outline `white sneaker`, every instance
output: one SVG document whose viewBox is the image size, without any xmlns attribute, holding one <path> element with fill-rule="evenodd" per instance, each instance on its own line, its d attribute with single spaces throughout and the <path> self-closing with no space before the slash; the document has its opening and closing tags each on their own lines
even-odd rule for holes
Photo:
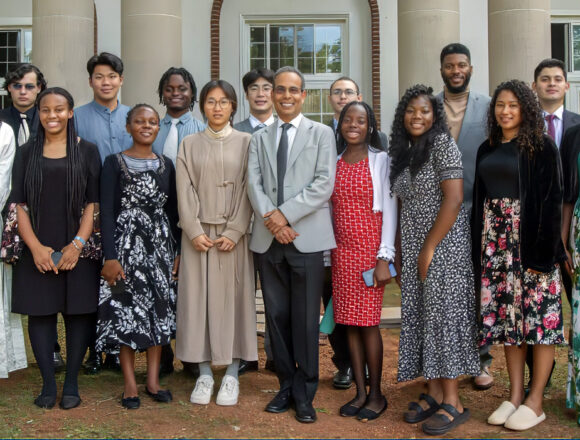
<svg viewBox="0 0 580 440">
<path fill-rule="evenodd" d="M 239 391 L 239 381 L 234 377 L 230 375 L 225 375 L 222 381 L 221 386 L 216 399 L 216 404 L 223 406 L 231 406 L 236 405 L 238 401 Z"/>
<path fill-rule="evenodd" d="M 194 390 L 192 392 L 190 399 L 191 402 L 197 404 L 205 405 L 209 404 L 211 397 L 213 393 L 214 385 L 214 380 L 211 376 L 207 375 L 201 375 L 197 380 Z"/>
</svg>

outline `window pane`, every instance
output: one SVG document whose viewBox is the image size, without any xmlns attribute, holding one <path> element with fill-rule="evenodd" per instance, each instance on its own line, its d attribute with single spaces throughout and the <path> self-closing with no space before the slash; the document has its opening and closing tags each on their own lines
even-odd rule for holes
<svg viewBox="0 0 580 440">
<path fill-rule="evenodd" d="M 297 26 L 297 47 L 298 67 L 303 73 L 310 74 L 314 73 L 313 67 L 314 51 L 313 52 L 314 44 L 314 28 L 311 24 L 310 26 Z"/>
<path fill-rule="evenodd" d="M 280 60 L 280 66 L 291 66 L 295 67 L 294 58 L 284 58 Z"/>
<path fill-rule="evenodd" d="M 264 58 L 265 56 L 265 45 L 262 43 L 251 43 L 250 50 L 250 57 L 253 58 Z"/>
<path fill-rule="evenodd" d="M 340 73 L 342 70 L 341 45 L 341 27 L 337 25 L 320 25 L 315 28 L 316 32 L 315 36 L 316 46 L 316 65 L 317 73 Z"/>
<path fill-rule="evenodd" d="M 251 59 L 250 62 L 250 69 L 264 68 L 266 67 L 266 63 L 265 59 L 261 59 L 257 58 L 255 59 Z"/>
<path fill-rule="evenodd" d="M 580 25 L 574 25 L 572 28 L 572 39 L 573 37 L 572 46 L 573 71 L 580 71 Z"/>
<path fill-rule="evenodd" d="M 321 121 L 321 116 L 319 115 L 314 114 L 310 114 L 304 113 L 304 117 L 305 116 L 311 120 L 315 121 L 320 123 Z"/>
<path fill-rule="evenodd" d="M 3 31 L 1 32 L 0 33 L 0 46 L 4 47 L 7 45 L 7 41 L 8 37 L 7 36 L 7 32 Z"/>
<path fill-rule="evenodd" d="M 333 114 L 323 114 L 322 117 L 322 123 L 326 125 L 330 124 L 334 117 Z"/>
<path fill-rule="evenodd" d="M 321 92 L 323 92 L 322 101 L 323 109 L 323 113 L 329 113 L 333 114 L 335 112 L 334 111 L 328 100 L 328 97 L 330 93 L 330 89 L 325 89 Z"/>
<path fill-rule="evenodd" d="M 16 46 L 18 42 L 18 31 L 14 31 L 16 32 L 9 32 L 8 35 L 8 45 L 11 46 Z"/>
<path fill-rule="evenodd" d="M 264 27 L 251 26 L 250 31 L 250 41 L 253 42 L 260 42 L 264 43 L 265 41 L 265 31 Z"/>
<path fill-rule="evenodd" d="M 28 30 L 24 30 L 24 52 L 22 58 L 22 62 L 29 62 L 31 61 L 32 49 L 32 32 L 29 28 Z"/>
<path fill-rule="evenodd" d="M 321 113 L 321 102 L 320 98 L 321 94 L 319 89 L 309 89 L 305 100 L 302 109 L 304 113 Z"/>
<path fill-rule="evenodd" d="M 16 48 L 9 48 L 8 51 L 8 60 L 11 61 L 18 61 L 18 52 Z"/>
<path fill-rule="evenodd" d="M 278 59 L 270 59 L 270 69 L 274 71 L 276 71 L 281 66 L 280 64 L 280 60 Z"/>
<path fill-rule="evenodd" d="M 314 73 L 313 66 L 313 59 L 311 58 L 298 58 L 298 64 L 297 68 L 304 74 L 312 74 Z"/>
</svg>

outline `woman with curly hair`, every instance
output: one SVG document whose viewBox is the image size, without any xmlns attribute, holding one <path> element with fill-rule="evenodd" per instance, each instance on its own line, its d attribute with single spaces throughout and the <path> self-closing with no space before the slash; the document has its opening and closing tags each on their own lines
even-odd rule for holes
<svg viewBox="0 0 580 440">
<path fill-rule="evenodd" d="M 478 149 L 473 204 L 472 241 L 474 266 L 481 295 L 481 312 L 482 326 L 480 344 L 503 344 L 510 381 L 510 399 L 504 402 L 488 419 L 488 424 L 501 425 L 514 430 L 526 430 L 546 419 L 542 409 L 543 393 L 554 361 L 554 346 L 564 343 L 563 324 L 561 305 L 561 276 L 559 264 L 566 259 L 560 235 L 562 202 L 561 167 L 557 148 L 551 139 L 543 134 L 544 122 L 539 104 L 531 89 L 523 81 L 511 80 L 499 85 L 492 98 L 488 118 L 489 138 Z M 529 394 L 524 402 L 524 366 L 528 345 L 532 346 L 534 353 L 533 377 Z"/>
<path fill-rule="evenodd" d="M 442 105 L 432 94 L 432 89 L 422 85 L 416 85 L 407 90 L 397 107 L 391 135 L 389 152 L 392 160 L 390 179 L 392 190 L 401 201 L 400 220 L 402 265 L 401 278 L 402 302 L 402 326 L 400 338 L 398 381 L 408 381 L 423 376 L 428 382 L 428 394 L 421 394 L 418 402 L 411 402 L 403 418 L 409 423 L 426 422 L 421 426 L 424 432 L 431 435 L 442 435 L 468 419 L 470 414 L 468 409 L 462 406 L 458 392 L 458 377 L 465 374 L 476 376 L 479 372 L 479 359 L 476 344 L 476 318 L 473 273 L 470 261 L 469 225 L 467 213 L 463 207 L 463 169 L 459 150 L 448 130 Z"/>
</svg>

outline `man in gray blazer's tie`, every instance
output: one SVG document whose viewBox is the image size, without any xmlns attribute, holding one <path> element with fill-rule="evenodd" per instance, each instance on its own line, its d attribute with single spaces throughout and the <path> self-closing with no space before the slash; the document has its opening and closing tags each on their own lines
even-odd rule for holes
<svg viewBox="0 0 580 440">
<path fill-rule="evenodd" d="M 318 384 L 318 345 L 320 305 L 323 282 L 323 251 L 336 247 L 328 203 L 333 190 L 336 164 L 336 147 L 333 132 L 329 127 L 305 118 L 301 112 L 306 95 L 305 81 L 301 72 L 292 67 L 282 67 L 275 73 L 273 101 L 279 118 L 277 122 L 255 133 L 251 140 L 248 167 L 248 192 L 255 216 L 250 247 L 256 254 L 265 304 L 266 318 L 272 338 L 272 347 L 281 390 L 266 407 L 266 411 L 275 413 L 287 411 L 293 399 L 295 403 L 297 421 L 307 423 L 316 421 L 316 414 L 312 404 Z"/>
</svg>

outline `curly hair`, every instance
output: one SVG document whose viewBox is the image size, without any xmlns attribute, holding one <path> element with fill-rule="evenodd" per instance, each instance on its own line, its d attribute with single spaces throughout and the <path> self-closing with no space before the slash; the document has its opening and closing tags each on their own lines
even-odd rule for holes
<svg viewBox="0 0 580 440">
<path fill-rule="evenodd" d="M 376 119 L 373 111 L 367 103 L 360 101 L 353 101 L 345 105 L 341 113 L 337 124 L 336 135 L 337 154 L 342 154 L 346 149 L 347 143 L 343 136 L 342 137 L 341 129 L 344 117 L 348 109 L 353 106 L 358 105 L 362 107 L 366 111 L 368 124 L 367 133 L 365 139 L 366 144 L 374 151 L 382 151 L 383 149 L 378 132 Z"/>
<path fill-rule="evenodd" d="M 442 102 L 437 100 L 433 94 L 433 89 L 422 84 L 418 84 L 407 89 L 397 106 L 390 136 L 389 148 L 388 152 L 391 157 L 391 168 L 390 175 L 391 189 L 396 178 L 405 168 L 409 167 L 412 176 L 416 175 L 420 168 L 428 160 L 430 149 L 435 137 L 443 133 L 449 134 L 445 113 Z M 405 127 L 404 121 L 406 109 L 411 100 L 420 96 L 424 96 L 428 99 L 432 106 L 434 115 L 432 127 L 414 142 L 412 140 Z M 413 144 L 411 149 L 409 144 Z"/>
<path fill-rule="evenodd" d="M 536 96 L 530 87 L 522 81 L 514 79 L 502 83 L 497 87 L 491 100 L 488 115 L 488 129 L 490 145 L 495 146 L 501 143 L 503 135 L 502 129 L 499 125 L 495 116 L 495 107 L 497 99 L 500 93 L 505 90 L 510 91 L 514 94 L 519 102 L 522 121 L 521 122 L 516 140 L 518 146 L 532 156 L 534 152 L 540 150 L 543 146 L 544 119 L 540 105 Z"/>
</svg>

